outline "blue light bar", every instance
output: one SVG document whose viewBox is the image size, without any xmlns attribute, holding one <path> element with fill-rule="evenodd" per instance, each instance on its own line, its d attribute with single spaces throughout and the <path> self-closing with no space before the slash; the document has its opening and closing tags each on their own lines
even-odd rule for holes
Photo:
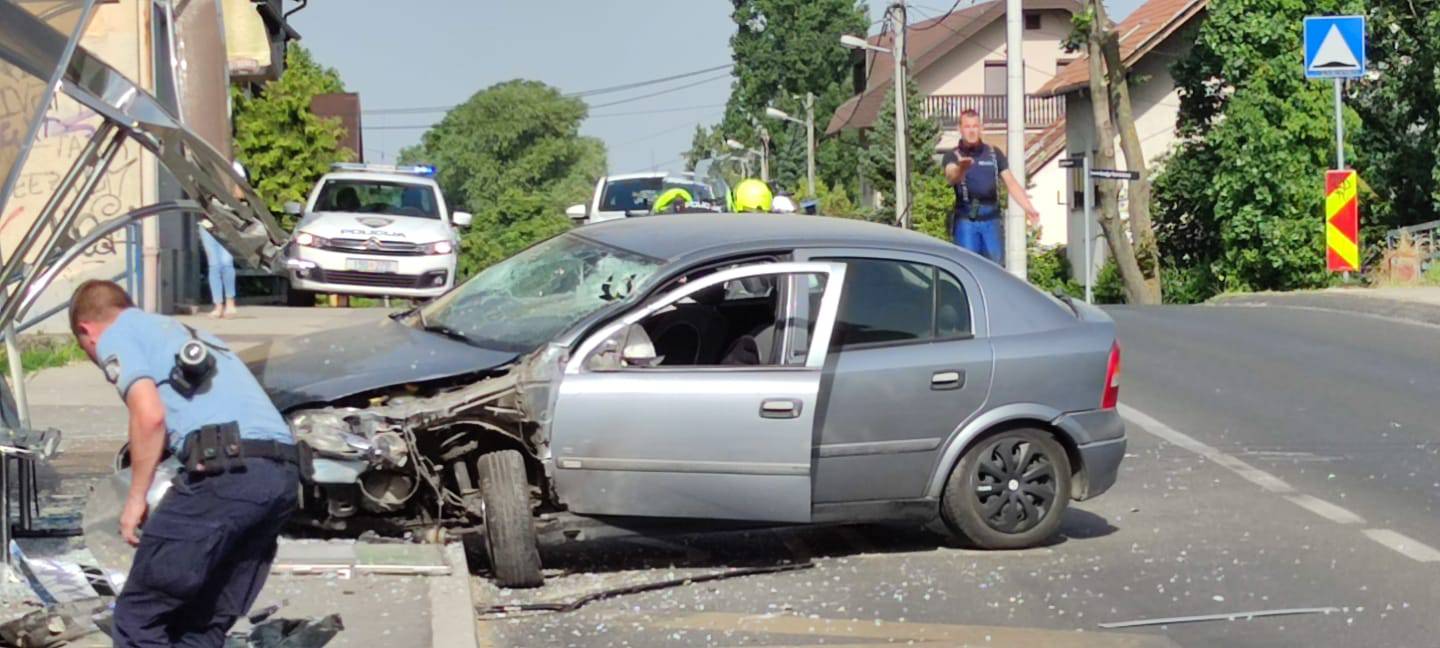
<svg viewBox="0 0 1440 648">
<path fill-rule="evenodd" d="M 334 171 L 349 171 L 406 174 L 428 177 L 433 177 L 437 174 L 436 166 L 427 164 L 419 165 L 390 165 L 355 163 L 334 163 L 330 168 Z"/>
</svg>

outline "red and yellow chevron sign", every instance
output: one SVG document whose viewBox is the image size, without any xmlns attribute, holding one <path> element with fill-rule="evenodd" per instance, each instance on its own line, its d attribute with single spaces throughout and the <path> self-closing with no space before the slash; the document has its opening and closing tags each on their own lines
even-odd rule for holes
<svg viewBox="0 0 1440 648">
<path fill-rule="evenodd" d="M 1337 171 L 1333 170 L 1326 173 L 1326 199 L 1325 203 L 1326 223 L 1327 269 L 1333 272 L 1343 272 L 1360 271 L 1359 247 L 1360 241 L 1358 226 L 1358 178 L 1354 170 Z"/>
</svg>

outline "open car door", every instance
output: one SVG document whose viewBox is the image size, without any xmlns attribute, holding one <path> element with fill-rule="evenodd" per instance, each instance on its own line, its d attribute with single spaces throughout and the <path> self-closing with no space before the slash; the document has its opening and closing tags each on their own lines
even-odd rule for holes
<svg viewBox="0 0 1440 648">
<path fill-rule="evenodd" d="M 823 369 L 846 267 L 842 263 L 809 263 L 762 263 L 723 270 L 685 283 L 639 307 L 586 340 L 576 349 L 561 381 L 551 435 L 558 497 L 576 514 L 786 522 L 810 521 L 812 446 Z M 649 317 L 689 304 L 698 293 L 722 290 L 731 295 L 766 294 L 772 310 L 759 318 L 759 333 L 733 336 L 723 360 L 667 364 L 650 349 L 649 363 L 639 349 L 650 343 L 643 327 Z M 720 329 L 735 329 L 731 320 Z"/>
</svg>

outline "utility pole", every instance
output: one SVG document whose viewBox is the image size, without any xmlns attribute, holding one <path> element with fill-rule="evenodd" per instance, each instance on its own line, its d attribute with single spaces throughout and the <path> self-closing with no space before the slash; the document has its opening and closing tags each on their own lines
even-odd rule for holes
<svg viewBox="0 0 1440 648">
<path fill-rule="evenodd" d="M 1021 0 L 1007 0 L 1006 10 L 1007 58 L 1007 154 L 1010 170 L 1021 187 L 1026 186 L 1025 137 L 1025 99 L 1023 44 L 1023 13 Z M 1004 230 L 1006 267 L 1014 275 L 1022 279 L 1027 279 L 1027 243 L 1026 220 L 1023 208 L 1012 198 L 1008 203 Z"/>
<path fill-rule="evenodd" d="M 768 184 L 770 179 L 769 175 L 768 156 L 770 145 L 770 136 L 767 129 L 762 126 L 759 129 L 761 141 L 760 158 L 761 156 L 761 177 L 762 181 Z"/>
<path fill-rule="evenodd" d="M 814 92 L 807 92 L 805 100 L 807 137 L 807 180 L 808 198 L 816 198 L 816 151 L 814 105 Z"/>
<path fill-rule="evenodd" d="M 895 203 L 898 225 L 908 230 L 911 226 L 908 155 L 907 83 L 905 57 L 906 11 L 904 0 L 898 0 L 890 9 L 892 21 L 892 31 L 895 35 L 895 43 L 891 52 L 894 63 L 895 136 Z M 1009 0 L 1018 4 L 1019 0 Z"/>
</svg>

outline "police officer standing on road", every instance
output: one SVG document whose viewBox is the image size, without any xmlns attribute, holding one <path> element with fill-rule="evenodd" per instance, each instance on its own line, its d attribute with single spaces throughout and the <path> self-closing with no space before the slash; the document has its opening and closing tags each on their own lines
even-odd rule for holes
<svg viewBox="0 0 1440 648">
<path fill-rule="evenodd" d="M 69 316 L 77 341 L 118 390 L 129 411 L 129 449 L 133 478 L 120 520 L 120 535 L 138 550 L 114 613 L 114 642 L 119 647 L 185 646 L 221 647 L 232 624 L 250 608 L 267 578 L 281 528 L 296 505 L 298 489 L 297 455 L 291 431 L 246 366 L 217 339 L 172 319 L 139 311 L 122 288 L 110 281 L 84 282 L 74 293 Z M 166 447 L 182 461 L 183 469 L 159 505 L 148 512 L 146 497 Z"/>
<path fill-rule="evenodd" d="M 955 206 L 947 231 L 952 233 L 956 244 L 998 263 L 1003 263 L 1004 244 L 1001 237 L 998 186 L 1004 180 L 1009 198 L 1018 202 L 1032 225 L 1037 224 L 1039 215 L 1024 189 L 1011 172 L 1005 155 L 981 140 L 983 125 L 980 115 L 975 110 L 965 110 L 959 118 L 960 141 L 956 150 L 945 152 L 942 164 L 947 182 L 955 188 Z"/>
</svg>

